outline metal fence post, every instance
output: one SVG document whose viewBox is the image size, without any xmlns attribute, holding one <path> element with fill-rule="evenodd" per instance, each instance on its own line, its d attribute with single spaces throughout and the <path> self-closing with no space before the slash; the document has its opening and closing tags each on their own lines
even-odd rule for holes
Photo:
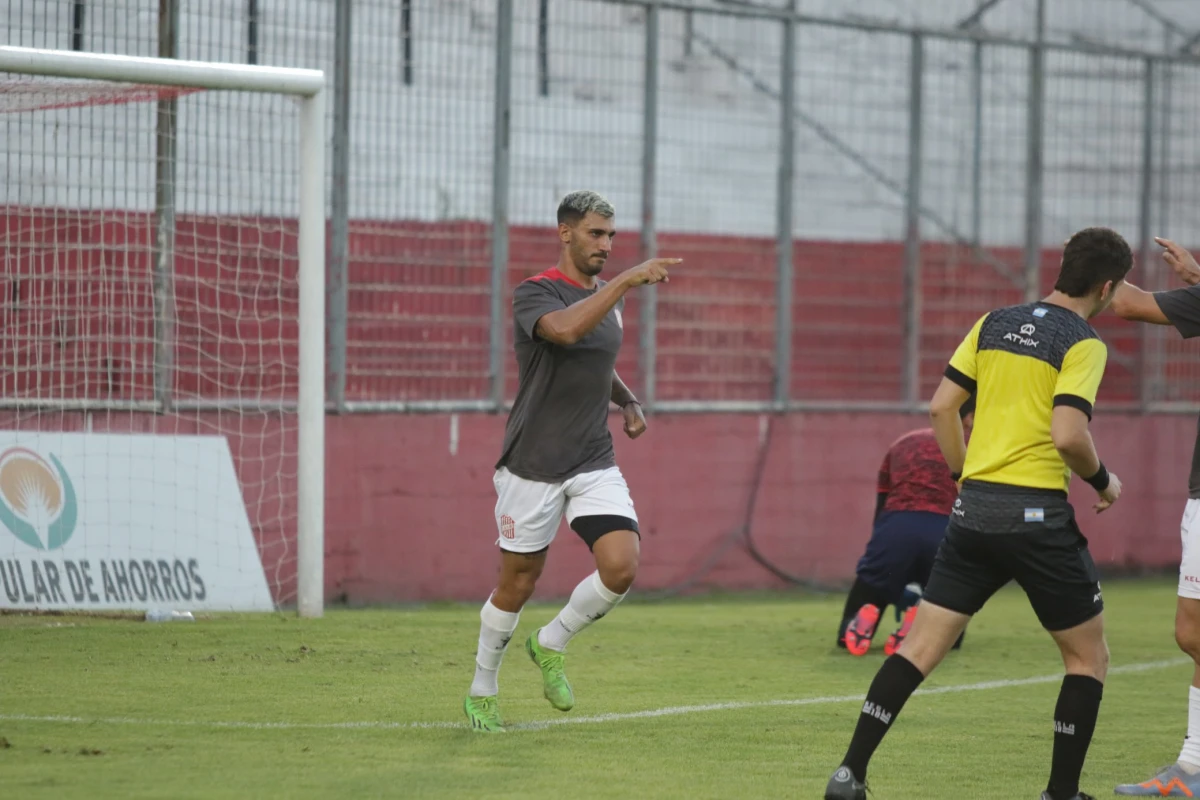
<svg viewBox="0 0 1200 800">
<path fill-rule="evenodd" d="M 781 65 L 779 166 L 777 180 L 777 290 L 774 400 L 778 409 L 786 409 L 790 396 L 793 321 L 792 316 L 794 283 L 793 208 L 795 129 L 796 16 L 797 7 L 796 0 L 791 0 L 789 7 L 790 14 L 783 22 L 783 41 Z"/>
<path fill-rule="evenodd" d="M 496 53 L 494 84 L 493 158 L 492 177 L 492 252 L 490 284 L 490 347 L 489 356 L 490 398 L 493 410 L 498 412 L 503 409 L 505 389 L 504 351 L 505 347 L 504 322 L 504 302 L 506 293 L 509 252 L 508 210 L 510 151 L 511 73 L 513 26 L 513 0 L 497 0 Z"/>
<path fill-rule="evenodd" d="M 247 0 L 246 11 L 246 64 L 257 65 L 259 61 L 260 28 L 261 16 L 258 0 Z"/>
<path fill-rule="evenodd" d="M 177 101 L 172 97 L 157 102 L 155 150 L 155 231 L 153 277 L 153 296 L 155 317 L 154 394 L 160 413 L 172 411 L 174 382 L 175 326 L 174 266 L 176 225 Z M 179 0 L 159 0 L 158 58 L 178 58 L 179 44 Z"/>
<path fill-rule="evenodd" d="M 414 41 L 412 19 L 412 0 L 402 0 L 400 9 L 401 15 L 402 63 L 402 76 L 405 86 L 412 86 L 414 78 L 413 72 L 414 62 L 413 45 Z"/>
<path fill-rule="evenodd" d="M 346 411 L 346 393 L 348 277 L 349 162 L 350 156 L 352 0 L 337 0 L 335 11 L 333 111 L 333 126 L 331 144 L 331 229 L 327 279 L 327 362 L 328 366 L 327 399 L 332 401 L 337 413 Z"/>
<path fill-rule="evenodd" d="M 1024 276 L 1025 302 L 1035 302 L 1040 294 L 1042 233 L 1043 185 L 1043 153 L 1044 77 L 1046 0 L 1037 0 L 1036 19 L 1036 44 L 1030 49 L 1029 74 L 1026 164 L 1026 230 Z"/>
<path fill-rule="evenodd" d="M 656 215 L 656 185 L 660 10 L 656 1 L 646 5 L 644 63 L 641 251 L 643 261 L 657 256 Z M 641 293 L 639 357 L 641 376 L 641 394 L 644 406 L 652 411 L 656 396 L 656 348 L 657 286 L 648 286 Z"/>
<path fill-rule="evenodd" d="M 1155 269 L 1152 263 L 1153 230 L 1152 205 L 1155 138 L 1155 60 L 1147 58 L 1144 65 L 1143 128 L 1141 175 L 1139 190 L 1139 260 L 1144 271 L 1144 282 L 1149 290 L 1156 288 Z M 1144 412 L 1154 400 L 1157 387 L 1159 362 L 1154 353 L 1154 339 L 1156 332 L 1148 325 L 1138 325 L 1141 352 L 1139 381 L 1141 407 Z"/>
<path fill-rule="evenodd" d="M 971 89 L 973 109 L 972 177 L 971 192 L 971 243 L 977 248 L 981 247 L 982 239 L 982 166 L 983 144 L 983 112 L 984 108 L 983 91 L 983 43 L 977 40 L 973 45 L 973 54 L 971 72 Z"/>
<path fill-rule="evenodd" d="M 1158 153 L 1158 220 L 1160 225 L 1166 225 L 1168 221 L 1170 178 L 1171 123 L 1175 64 L 1169 61 L 1163 61 L 1159 68 L 1159 82 L 1161 86 L 1158 105 L 1162 114 L 1157 126 L 1159 140 Z M 1164 34 L 1164 52 L 1170 52 L 1174 45 L 1174 37 L 1171 29 L 1165 29 Z"/>
<path fill-rule="evenodd" d="M 549 0 L 539 0 L 537 20 L 537 62 L 538 94 L 543 97 L 549 97 Z"/>
<path fill-rule="evenodd" d="M 73 0 L 72 5 L 71 40 L 71 50 L 79 52 L 85 50 L 85 34 L 86 4 L 85 0 Z"/>
<path fill-rule="evenodd" d="M 913 34 L 911 40 L 907 181 L 905 216 L 904 293 L 905 299 L 905 352 L 904 401 L 915 409 L 920 402 L 921 352 L 921 252 L 920 213 L 922 169 L 923 119 L 923 85 L 924 59 L 923 38 L 918 34 Z"/>
</svg>

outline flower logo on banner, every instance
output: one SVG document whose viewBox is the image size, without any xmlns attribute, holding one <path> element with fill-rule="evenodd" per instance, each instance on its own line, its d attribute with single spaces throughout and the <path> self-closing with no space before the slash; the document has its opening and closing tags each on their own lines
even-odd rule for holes
<svg viewBox="0 0 1200 800">
<path fill-rule="evenodd" d="M 36 452 L 22 447 L 12 447 L 0 453 L 0 522 L 22 542 L 38 550 L 51 550 L 63 547 L 74 533 L 77 521 L 77 499 L 73 485 L 63 465 L 53 453 L 49 455 L 49 462 Z"/>
</svg>

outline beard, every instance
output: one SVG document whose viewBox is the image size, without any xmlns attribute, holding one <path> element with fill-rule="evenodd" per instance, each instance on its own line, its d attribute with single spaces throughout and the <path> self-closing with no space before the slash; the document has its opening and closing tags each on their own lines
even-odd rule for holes
<svg viewBox="0 0 1200 800">
<path fill-rule="evenodd" d="M 606 263 L 606 258 L 594 255 L 590 256 L 583 256 L 575 260 L 575 264 L 581 273 L 588 276 L 595 276 L 601 273 Z"/>
</svg>

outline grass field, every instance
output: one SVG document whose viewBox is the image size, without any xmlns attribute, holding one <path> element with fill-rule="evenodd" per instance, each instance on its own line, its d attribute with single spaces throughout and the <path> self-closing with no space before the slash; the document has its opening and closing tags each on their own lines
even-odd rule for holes
<svg viewBox="0 0 1200 800">
<path fill-rule="evenodd" d="M 783 596 L 627 603 L 573 643 L 567 663 L 579 703 L 569 715 L 556 712 L 541 698 L 539 676 L 518 645 L 556 610 L 545 606 L 527 608 L 501 673 L 502 709 L 515 730 L 497 736 L 474 735 L 462 726 L 460 704 L 471 675 L 479 615 L 475 605 L 332 612 L 322 620 L 302 621 L 290 616 L 217 616 L 189 624 L 50 617 L 0 617 L 0 788 L 13 797 L 818 798 L 849 739 L 862 696 L 881 659 L 886 627 L 869 656 L 857 660 L 830 646 L 842 597 Z M 1003 590 L 972 624 L 962 651 L 951 655 L 923 688 L 941 690 L 912 699 L 872 765 L 873 798 L 1036 798 L 1046 781 L 1061 663 L 1018 590 Z M 1173 643 L 1174 583 L 1141 581 L 1104 584 L 1113 667 L 1082 787 L 1098 796 L 1175 758 L 1185 727 L 1190 670 Z"/>
</svg>

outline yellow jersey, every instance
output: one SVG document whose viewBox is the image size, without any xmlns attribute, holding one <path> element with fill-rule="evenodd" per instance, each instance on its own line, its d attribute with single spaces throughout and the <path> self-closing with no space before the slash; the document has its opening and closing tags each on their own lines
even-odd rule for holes
<svg viewBox="0 0 1200 800">
<path fill-rule="evenodd" d="M 1041 302 L 997 309 L 979 319 L 956 350 L 945 372 L 947 378 L 976 395 L 975 419 L 964 466 L 963 479 L 1039 489 L 1066 491 L 1072 475 L 1054 446 L 1050 432 L 1053 407 L 1065 404 L 1085 412 L 1090 420 L 1107 359 L 1106 347 L 1090 324 L 1072 310 Z"/>
</svg>

